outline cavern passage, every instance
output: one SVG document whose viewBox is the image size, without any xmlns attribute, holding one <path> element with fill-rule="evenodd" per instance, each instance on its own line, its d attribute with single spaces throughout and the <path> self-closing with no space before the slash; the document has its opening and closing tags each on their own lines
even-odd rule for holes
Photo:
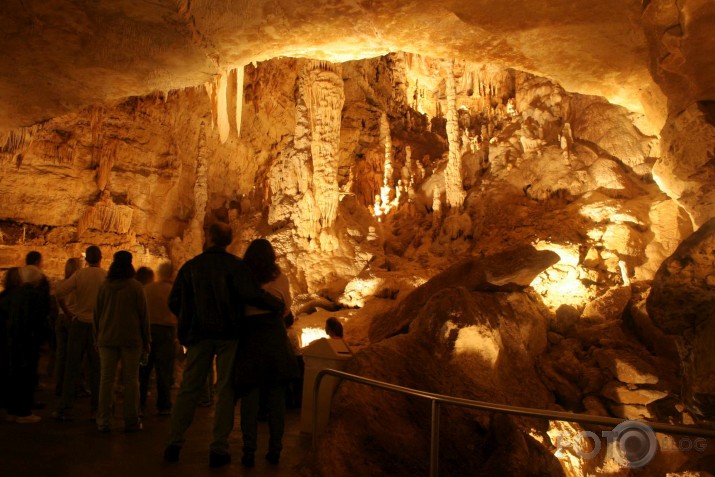
<svg viewBox="0 0 715 477">
<path fill-rule="evenodd" d="M 216 221 L 229 222 L 236 238 L 229 249 L 240 256 L 253 238 L 270 239 L 295 296 L 292 308 L 307 342 L 329 315 L 340 317 L 355 355 L 346 370 L 406 387 L 477 400 L 614 417 L 709 427 L 715 408 L 715 306 L 715 39 L 715 3 L 709 0 L 501 1 L 245 1 L 177 0 L 139 1 L 3 0 L 0 13 L 0 269 L 20 266 L 29 250 L 41 251 L 49 280 L 61 279 L 65 261 L 97 243 L 108 257 L 117 250 L 131 250 L 137 264 L 153 267 L 168 259 L 177 267 L 202 251 L 207 227 Z M 427 475 L 430 411 L 426 403 L 345 382 L 334 397 L 330 426 L 302 468 L 312 476 Z M 576 424 L 444 408 L 440 450 L 440 475 L 632 475 L 603 451 L 591 459 L 568 448 L 557 451 L 558 439 L 588 429 Z M 708 475 L 715 470 L 715 441 L 702 451 L 664 446 L 638 475 Z"/>
</svg>

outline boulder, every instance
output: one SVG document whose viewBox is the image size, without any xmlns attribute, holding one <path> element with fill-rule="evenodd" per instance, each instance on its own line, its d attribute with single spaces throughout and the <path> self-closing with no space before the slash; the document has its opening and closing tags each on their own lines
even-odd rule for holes
<svg viewBox="0 0 715 477">
<path fill-rule="evenodd" d="M 585 413 L 590 415 L 603 416 L 609 417 L 610 413 L 608 411 L 601 400 L 596 396 L 586 396 L 583 400 L 583 405 L 585 409 Z"/>
<path fill-rule="evenodd" d="M 715 288 L 712 283 L 715 278 L 715 219 L 710 219 L 697 231 L 680 244 L 673 255 L 664 261 L 658 270 L 653 281 L 651 291 L 646 301 L 647 311 L 654 324 L 664 332 L 675 336 L 682 367 L 683 382 L 683 398 L 690 410 L 701 416 L 715 416 L 715 351 L 712 346 L 715 335 Z"/>
<path fill-rule="evenodd" d="M 380 341 L 360 351 L 348 365 L 346 371 L 403 386 L 470 399 L 508 404 L 549 408 L 553 405 L 551 396 L 536 374 L 532 355 L 545 345 L 547 314 L 541 314 L 544 308 L 528 307 L 533 298 L 525 292 L 498 293 L 472 292 L 463 287 L 451 287 L 434 292 L 415 316 L 407 332 Z M 425 475 L 428 468 L 430 405 L 427 401 L 344 381 L 334 397 L 330 425 L 320 441 L 316 460 L 319 475 L 363 476 L 368 475 Z M 535 442 L 528 432 L 528 428 L 547 429 L 547 421 L 531 420 L 444 406 L 441 411 L 440 454 L 440 475 L 462 475 L 465 469 L 486 475 L 530 475 L 545 473 L 557 463 L 549 451 Z M 531 329 L 523 325 L 532 322 Z"/>
<path fill-rule="evenodd" d="M 593 353 L 600 367 L 605 370 L 608 370 L 615 378 L 624 383 L 633 384 L 656 384 L 659 380 L 655 370 L 652 366 L 630 351 L 621 349 L 599 349 Z"/>
<path fill-rule="evenodd" d="M 581 317 L 582 319 L 596 321 L 608 321 L 620 319 L 631 297 L 631 291 L 630 287 L 617 287 L 606 291 L 605 293 L 594 300 L 586 304 Z"/>
<path fill-rule="evenodd" d="M 715 144 L 715 127 L 705 102 L 691 104 L 678 114 L 671 114 L 662 132 L 661 141 L 661 149 L 663 153 L 657 160 L 653 168 L 653 177 L 663 191 L 687 211 L 696 227 L 702 225 L 714 215 L 715 191 L 712 186 L 715 179 L 715 171 L 712 166 L 712 151 Z"/>
<path fill-rule="evenodd" d="M 530 246 L 522 246 L 484 258 L 473 258 L 459 262 L 412 291 L 392 310 L 375 318 L 370 326 L 370 341 L 376 342 L 398 334 L 406 332 L 411 323 L 428 300 L 437 292 L 450 287 L 461 286 L 471 291 L 482 290 L 508 290 L 526 288 L 536 276 L 547 268 L 558 262 L 559 256 L 553 251 L 538 251 Z"/>
<path fill-rule="evenodd" d="M 601 395 L 616 403 L 625 404 L 631 404 L 646 405 L 666 397 L 667 393 L 657 390 L 636 388 L 632 389 L 625 385 L 616 381 L 611 381 L 601 390 Z"/>
</svg>

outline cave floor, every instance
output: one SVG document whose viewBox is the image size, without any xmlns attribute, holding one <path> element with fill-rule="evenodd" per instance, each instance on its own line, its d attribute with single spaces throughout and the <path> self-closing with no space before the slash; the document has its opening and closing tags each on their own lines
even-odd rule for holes
<svg viewBox="0 0 715 477">
<path fill-rule="evenodd" d="M 277 476 L 293 476 L 305 473 L 298 470 L 310 448 L 310 436 L 300 433 L 300 410 L 288 410 L 281 462 L 278 466 L 271 466 L 263 457 L 267 450 L 268 430 L 266 423 L 259 423 L 259 443 L 255 468 L 247 469 L 240 464 L 241 450 L 240 419 L 238 411 L 230 441 L 233 463 L 217 470 L 208 468 L 208 454 L 214 411 L 213 406 L 206 408 L 198 407 L 192 425 L 186 435 L 187 441 L 178 464 L 165 464 L 162 455 L 170 424 L 170 417 L 161 417 L 156 414 L 154 396 L 149 396 L 147 405 L 148 411 L 143 420 L 144 428 L 140 433 L 124 434 L 121 419 L 116 419 L 112 434 L 100 434 L 89 419 L 90 409 L 89 398 L 78 398 L 75 403 L 75 421 L 58 422 L 51 417 L 56 403 L 52 378 L 41 375 L 41 390 L 36 393 L 36 402 L 46 403 L 46 408 L 35 412 L 43 418 L 38 424 L 19 424 L 6 421 L 4 411 L 0 411 L 0 477 L 46 476 L 51 477 L 96 475 L 106 477 L 118 476 L 127 477 L 160 476 L 165 475 L 175 477 L 212 475 Z"/>
</svg>

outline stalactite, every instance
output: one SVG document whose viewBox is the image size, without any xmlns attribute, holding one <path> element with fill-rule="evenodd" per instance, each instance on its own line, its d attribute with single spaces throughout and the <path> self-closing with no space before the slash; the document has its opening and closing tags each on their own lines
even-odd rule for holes
<svg viewBox="0 0 715 477">
<path fill-rule="evenodd" d="M 108 184 L 112 168 L 116 157 L 117 145 L 117 141 L 109 141 L 101 148 L 101 152 L 99 156 L 99 162 L 97 172 L 97 185 L 100 191 L 104 191 Z"/>
<path fill-rule="evenodd" d="M 447 204 L 451 207 L 461 207 L 465 197 L 462 181 L 461 172 L 461 161 L 458 116 L 456 102 L 456 90 L 453 66 L 453 62 L 450 62 L 447 67 L 446 88 L 447 105 L 446 120 L 446 127 L 449 149 L 448 158 L 448 162 L 444 172 L 445 180 L 445 191 Z"/>
<path fill-rule="evenodd" d="M 41 129 L 41 125 L 33 125 L 35 126 L 25 127 L 14 129 L 8 131 L 0 137 L 0 153 L 6 154 L 12 158 L 16 155 L 24 153 L 26 150 L 32 144 L 34 135 Z"/>
<path fill-rule="evenodd" d="M 216 96 L 217 118 L 217 123 L 219 135 L 221 142 L 225 143 L 228 139 L 230 131 L 230 126 L 228 110 L 227 93 L 229 72 L 222 72 L 217 79 Z"/>
<path fill-rule="evenodd" d="M 88 208 L 79 221 L 77 227 L 78 236 L 80 236 L 87 230 L 92 229 L 104 232 L 110 232 L 123 234 L 128 233 L 131 227 L 133 215 L 133 210 L 130 206 L 122 205 L 116 205 L 111 198 L 109 192 L 105 190 L 96 204 Z"/>
<path fill-rule="evenodd" d="M 212 129 L 216 127 L 217 121 L 217 107 L 216 86 L 214 81 L 209 81 L 204 84 L 205 90 L 209 98 L 211 109 L 211 125 Z"/>
<path fill-rule="evenodd" d="M 92 164 L 97 165 L 99 162 L 99 158 L 101 154 L 103 139 L 103 124 L 104 108 L 101 106 L 96 106 L 89 109 L 90 120 L 90 128 L 92 145 L 91 146 L 91 158 Z"/>
<path fill-rule="evenodd" d="M 244 67 L 242 66 L 236 69 L 236 102 L 235 106 L 236 110 L 235 114 L 236 128 L 237 138 L 238 136 L 240 139 L 242 118 L 243 100 L 244 96 L 243 92 L 244 88 Z"/>
</svg>

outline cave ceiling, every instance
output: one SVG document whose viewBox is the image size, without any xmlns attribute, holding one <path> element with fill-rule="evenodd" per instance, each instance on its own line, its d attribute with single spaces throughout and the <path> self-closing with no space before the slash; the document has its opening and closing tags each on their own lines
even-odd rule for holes
<svg viewBox="0 0 715 477">
<path fill-rule="evenodd" d="M 568 90 L 600 95 L 646 117 L 644 129 L 658 132 L 667 113 L 665 95 L 685 100 L 709 94 L 713 87 L 692 78 L 699 64 L 690 58 L 696 50 L 687 40 L 706 41 L 714 3 L 700 0 L 644 2 L 632 0 L 577 1 L 559 0 L 546 2 L 481 0 L 465 1 L 387 0 L 383 1 L 331 0 L 216 1 L 212 0 L 119 0 L 103 1 L 61 0 L 3 0 L 0 11 L 0 129 L 29 125 L 88 105 L 201 84 L 226 69 L 279 56 L 309 57 L 335 61 L 353 60 L 400 50 L 441 58 L 459 58 L 517 68 L 557 80 Z M 657 85 L 650 72 L 652 57 L 670 59 L 670 70 L 655 75 L 661 84 Z M 690 77 L 682 88 L 682 75 Z M 660 39 L 667 32 L 669 42 Z"/>
</svg>

